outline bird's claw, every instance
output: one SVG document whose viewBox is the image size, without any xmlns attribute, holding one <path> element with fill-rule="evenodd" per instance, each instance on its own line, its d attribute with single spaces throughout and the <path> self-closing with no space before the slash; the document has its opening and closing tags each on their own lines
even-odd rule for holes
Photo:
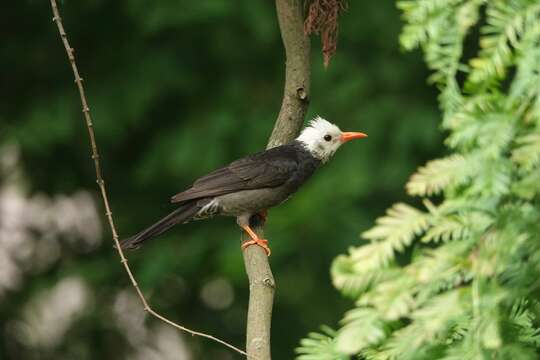
<svg viewBox="0 0 540 360">
<path fill-rule="evenodd" d="M 271 251 L 268 245 L 268 240 L 262 239 L 252 239 L 242 243 L 241 247 L 243 251 L 244 250 L 249 246 L 253 245 L 257 245 L 263 248 L 267 255 L 267 256 L 271 256 Z"/>
</svg>

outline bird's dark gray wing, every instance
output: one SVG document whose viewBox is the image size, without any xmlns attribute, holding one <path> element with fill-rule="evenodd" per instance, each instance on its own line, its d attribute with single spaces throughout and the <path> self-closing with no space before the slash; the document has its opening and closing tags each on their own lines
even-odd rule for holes
<svg viewBox="0 0 540 360">
<path fill-rule="evenodd" d="M 185 191 L 177 194 L 171 198 L 171 202 L 177 203 L 199 198 L 222 195 L 243 190 L 274 187 L 282 185 L 294 174 L 298 166 L 296 150 L 292 145 L 283 145 L 239 159 L 233 162 L 226 167 L 220 168 L 197 180 L 192 187 Z"/>
</svg>

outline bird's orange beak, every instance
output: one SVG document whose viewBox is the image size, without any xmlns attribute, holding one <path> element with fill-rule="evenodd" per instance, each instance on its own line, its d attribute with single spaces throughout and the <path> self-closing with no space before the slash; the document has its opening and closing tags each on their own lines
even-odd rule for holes
<svg viewBox="0 0 540 360">
<path fill-rule="evenodd" d="M 364 133 L 360 132 L 343 132 L 341 136 L 341 141 L 344 143 L 350 140 L 354 139 L 358 139 L 367 137 L 368 135 Z"/>
</svg>

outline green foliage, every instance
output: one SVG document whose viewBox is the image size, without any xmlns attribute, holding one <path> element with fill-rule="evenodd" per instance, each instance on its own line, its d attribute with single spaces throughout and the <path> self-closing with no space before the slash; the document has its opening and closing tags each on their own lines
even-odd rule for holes
<svg viewBox="0 0 540 360">
<path fill-rule="evenodd" d="M 433 200 L 423 199 L 426 212 L 401 203 L 396 205 L 369 230 L 361 234 L 370 243 L 350 249 L 348 255 L 337 256 L 331 270 L 334 285 L 345 295 L 355 299 L 356 308 L 347 313 L 333 340 L 325 339 L 338 352 L 371 360 L 406 359 L 537 359 L 540 353 L 540 308 L 536 300 L 540 293 L 540 99 L 540 2 L 531 0 L 491 1 L 457 0 L 398 1 L 405 23 L 400 42 L 405 49 L 422 48 L 427 65 L 433 72 L 430 78 L 439 88 L 443 127 L 449 132 L 446 142 L 452 153 L 446 157 L 429 161 L 412 175 L 406 187 L 410 195 L 422 197 L 440 195 Z M 481 29 L 476 52 L 469 60 L 463 55 L 466 37 L 474 37 L 473 27 Z"/>
<path fill-rule="evenodd" d="M 323 326 L 320 333 L 313 332 L 308 334 L 308 338 L 301 340 L 301 347 L 297 349 L 298 356 L 297 359 L 302 360 L 349 360 L 350 357 L 339 352 L 335 348 L 335 340 L 336 332 L 329 327 Z"/>
<path fill-rule="evenodd" d="M 386 265 L 389 260 L 393 258 L 396 251 L 402 251 L 409 246 L 415 235 L 421 233 L 428 225 L 425 214 L 405 204 L 400 203 L 395 205 L 387 211 L 387 215 L 377 220 L 377 225 L 368 231 L 363 233 L 364 238 L 373 241 L 368 245 L 356 250 L 353 256 L 355 260 L 362 263 L 364 268 L 377 268 Z"/>
<path fill-rule="evenodd" d="M 442 159 L 439 159 L 428 162 L 425 166 L 420 168 L 411 178 L 407 185 L 408 193 L 414 195 L 431 195 L 439 193 L 441 190 L 450 186 L 456 186 L 468 180 L 472 174 L 470 174 L 475 168 L 470 168 L 470 162 L 460 155 L 453 155 Z"/>
</svg>

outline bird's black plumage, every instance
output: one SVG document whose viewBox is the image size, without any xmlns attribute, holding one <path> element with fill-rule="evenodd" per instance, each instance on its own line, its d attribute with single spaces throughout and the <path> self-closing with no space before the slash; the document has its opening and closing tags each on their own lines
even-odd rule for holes
<svg viewBox="0 0 540 360">
<path fill-rule="evenodd" d="M 177 203 L 180 207 L 150 227 L 142 231 L 136 235 L 121 242 L 122 248 L 136 248 L 144 241 L 160 234 L 178 223 L 184 223 L 194 219 L 206 218 L 218 215 L 224 215 L 250 218 L 253 214 L 278 204 L 290 197 L 306 180 L 310 178 L 321 162 L 308 151 L 303 143 L 295 140 L 291 143 L 250 155 L 235 161 L 200 178 L 193 183 L 192 187 L 171 197 L 171 203 Z"/>
<path fill-rule="evenodd" d="M 186 222 L 193 218 L 200 209 L 205 205 L 204 202 L 199 202 L 193 201 L 180 206 L 172 212 L 149 227 L 140 232 L 134 236 L 122 240 L 120 244 L 122 248 L 133 249 L 137 249 L 141 243 L 148 239 L 158 236 L 175 225 Z"/>
<path fill-rule="evenodd" d="M 243 190 L 249 190 L 263 188 L 274 188 L 288 183 L 294 191 L 304 181 L 311 176 L 320 162 L 311 155 L 300 142 L 294 141 L 288 144 L 276 147 L 250 155 L 235 161 L 206 175 L 195 181 L 191 188 L 172 197 L 170 202 L 179 203 L 199 198 L 222 195 Z"/>
</svg>

